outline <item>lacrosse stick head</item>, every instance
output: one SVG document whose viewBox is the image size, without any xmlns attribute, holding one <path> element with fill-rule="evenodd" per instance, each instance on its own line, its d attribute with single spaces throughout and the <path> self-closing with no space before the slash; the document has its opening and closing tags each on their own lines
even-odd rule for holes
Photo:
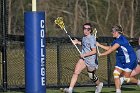
<svg viewBox="0 0 140 93">
<path fill-rule="evenodd" d="M 96 38 L 97 34 L 96 36 L 97 32 L 96 28 L 94 28 L 93 33 L 93 34 L 95 37 Z"/>
<path fill-rule="evenodd" d="M 65 27 L 63 20 L 63 17 L 59 17 L 54 21 L 55 23 L 56 24 L 62 29 L 66 28 Z"/>
</svg>

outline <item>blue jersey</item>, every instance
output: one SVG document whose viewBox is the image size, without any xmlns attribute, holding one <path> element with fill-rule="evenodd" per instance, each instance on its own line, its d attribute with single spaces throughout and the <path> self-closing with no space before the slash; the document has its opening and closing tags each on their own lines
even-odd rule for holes
<svg viewBox="0 0 140 93">
<path fill-rule="evenodd" d="M 86 36 L 82 38 L 82 54 L 86 53 L 91 51 L 92 48 L 96 48 L 96 38 L 92 35 L 88 35 L 90 36 Z M 97 67 L 98 63 L 97 65 L 96 57 L 96 54 L 92 55 L 89 56 L 84 58 L 85 62 L 87 66 L 92 68 L 93 67 Z"/>
<path fill-rule="evenodd" d="M 128 68 L 132 70 L 134 69 L 137 63 L 136 61 L 137 57 L 136 59 L 136 54 L 134 50 L 128 41 L 125 36 L 121 35 L 120 34 L 119 38 L 116 38 L 111 45 L 112 46 L 116 43 L 120 45 L 120 46 L 121 47 L 117 48 L 116 53 L 116 67 L 118 67 L 124 69 Z"/>
</svg>

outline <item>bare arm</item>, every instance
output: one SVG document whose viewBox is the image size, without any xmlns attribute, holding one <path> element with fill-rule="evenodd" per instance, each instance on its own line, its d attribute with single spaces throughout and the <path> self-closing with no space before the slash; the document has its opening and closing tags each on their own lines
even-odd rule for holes
<svg viewBox="0 0 140 93">
<path fill-rule="evenodd" d="M 92 51 L 88 52 L 84 54 L 81 54 L 82 59 L 83 58 L 91 55 L 96 54 L 96 48 L 92 48 Z"/>
<path fill-rule="evenodd" d="M 100 54 L 99 56 L 103 56 L 107 55 L 111 53 L 119 47 L 120 45 L 116 43 L 117 44 L 115 44 L 111 47 L 105 52 Z"/>
<path fill-rule="evenodd" d="M 97 42 L 96 45 L 106 50 L 109 50 L 110 46 L 106 46 L 101 44 Z"/>
</svg>

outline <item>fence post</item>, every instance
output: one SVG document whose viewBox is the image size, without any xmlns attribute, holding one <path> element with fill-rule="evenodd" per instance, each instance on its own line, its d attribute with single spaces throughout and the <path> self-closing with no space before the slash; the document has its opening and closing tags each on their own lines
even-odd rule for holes
<svg viewBox="0 0 140 93">
<path fill-rule="evenodd" d="M 7 90 L 7 52 L 6 54 L 7 44 L 6 46 L 7 42 L 6 40 L 7 36 L 7 19 L 6 4 L 6 0 L 2 0 L 1 3 L 1 20 L 2 28 L 1 26 L 2 32 L 2 69 L 3 73 L 2 71 L 3 77 L 3 83 L 2 81 L 3 85 L 3 91 L 6 92 Z"/>
<path fill-rule="evenodd" d="M 112 86 L 111 85 L 111 63 L 110 59 L 110 55 L 111 54 L 107 55 L 107 66 L 108 78 L 108 87 Z M 109 45 L 109 43 L 106 44 Z"/>
<path fill-rule="evenodd" d="M 57 86 L 60 86 L 60 78 L 61 74 L 60 69 L 61 68 L 60 65 L 60 57 L 61 59 L 60 54 L 60 42 L 57 42 Z"/>
</svg>

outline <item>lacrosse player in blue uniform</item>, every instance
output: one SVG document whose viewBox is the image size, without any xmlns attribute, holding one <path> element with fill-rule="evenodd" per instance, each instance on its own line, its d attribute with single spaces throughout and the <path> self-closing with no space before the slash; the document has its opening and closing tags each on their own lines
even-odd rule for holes
<svg viewBox="0 0 140 93">
<path fill-rule="evenodd" d="M 83 39 L 82 37 L 82 42 L 78 41 L 77 39 L 73 40 L 73 44 L 77 44 L 82 45 L 82 52 L 80 56 L 80 58 L 75 67 L 75 70 L 72 77 L 69 88 L 65 88 L 63 91 L 66 93 L 72 93 L 73 91 L 73 89 L 75 85 L 78 78 L 78 76 L 81 72 L 81 71 L 87 67 L 89 78 L 97 85 L 96 88 L 95 93 L 100 93 L 102 89 L 103 85 L 103 83 L 99 81 L 99 79 L 95 73 L 95 72 L 98 67 L 98 65 L 96 59 L 97 58 L 96 55 L 96 39 L 92 34 L 91 36 L 92 31 L 92 27 L 90 23 L 87 23 L 83 25 L 84 35 Z"/>
<path fill-rule="evenodd" d="M 130 77 L 130 75 L 132 71 L 137 65 L 137 60 L 135 52 L 131 45 L 129 43 L 125 36 L 124 36 L 122 32 L 122 28 L 120 26 L 116 25 L 112 27 L 111 31 L 113 35 L 113 37 L 115 37 L 116 38 L 111 45 L 112 46 L 105 46 L 101 44 L 97 43 L 95 44 L 98 46 L 106 50 L 108 50 L 103 53 L 99 54 L 99 56 L 103 56 L 107 55 L 116 50 L 116 63 L 115 68 L 113 73 L 114 77 L 115 85 L 116 89 L 116 93 L 121 93 L 120 75 L 123 73 L 124 79 L 127 83 L 132 82 L 134 82 L 138 84 L 139 85 L 140 85 L 140 81 L 132 77 Z"/>
<path fill-rule="evenodd" d="M 140 38 L 139 36 L 138 44 L 139 44 L 136 50 L 137 59 L 138 63 L 136 67 L 132 72 L 130 76 L 133 77 L 139 74 L 140 74 Z M 124 77 L 122 77 L 120 78 L 121 84 L 122 85 L 124 81 Z M 134 83 L 136 82 L 131 82 Z"/>
</svg>

